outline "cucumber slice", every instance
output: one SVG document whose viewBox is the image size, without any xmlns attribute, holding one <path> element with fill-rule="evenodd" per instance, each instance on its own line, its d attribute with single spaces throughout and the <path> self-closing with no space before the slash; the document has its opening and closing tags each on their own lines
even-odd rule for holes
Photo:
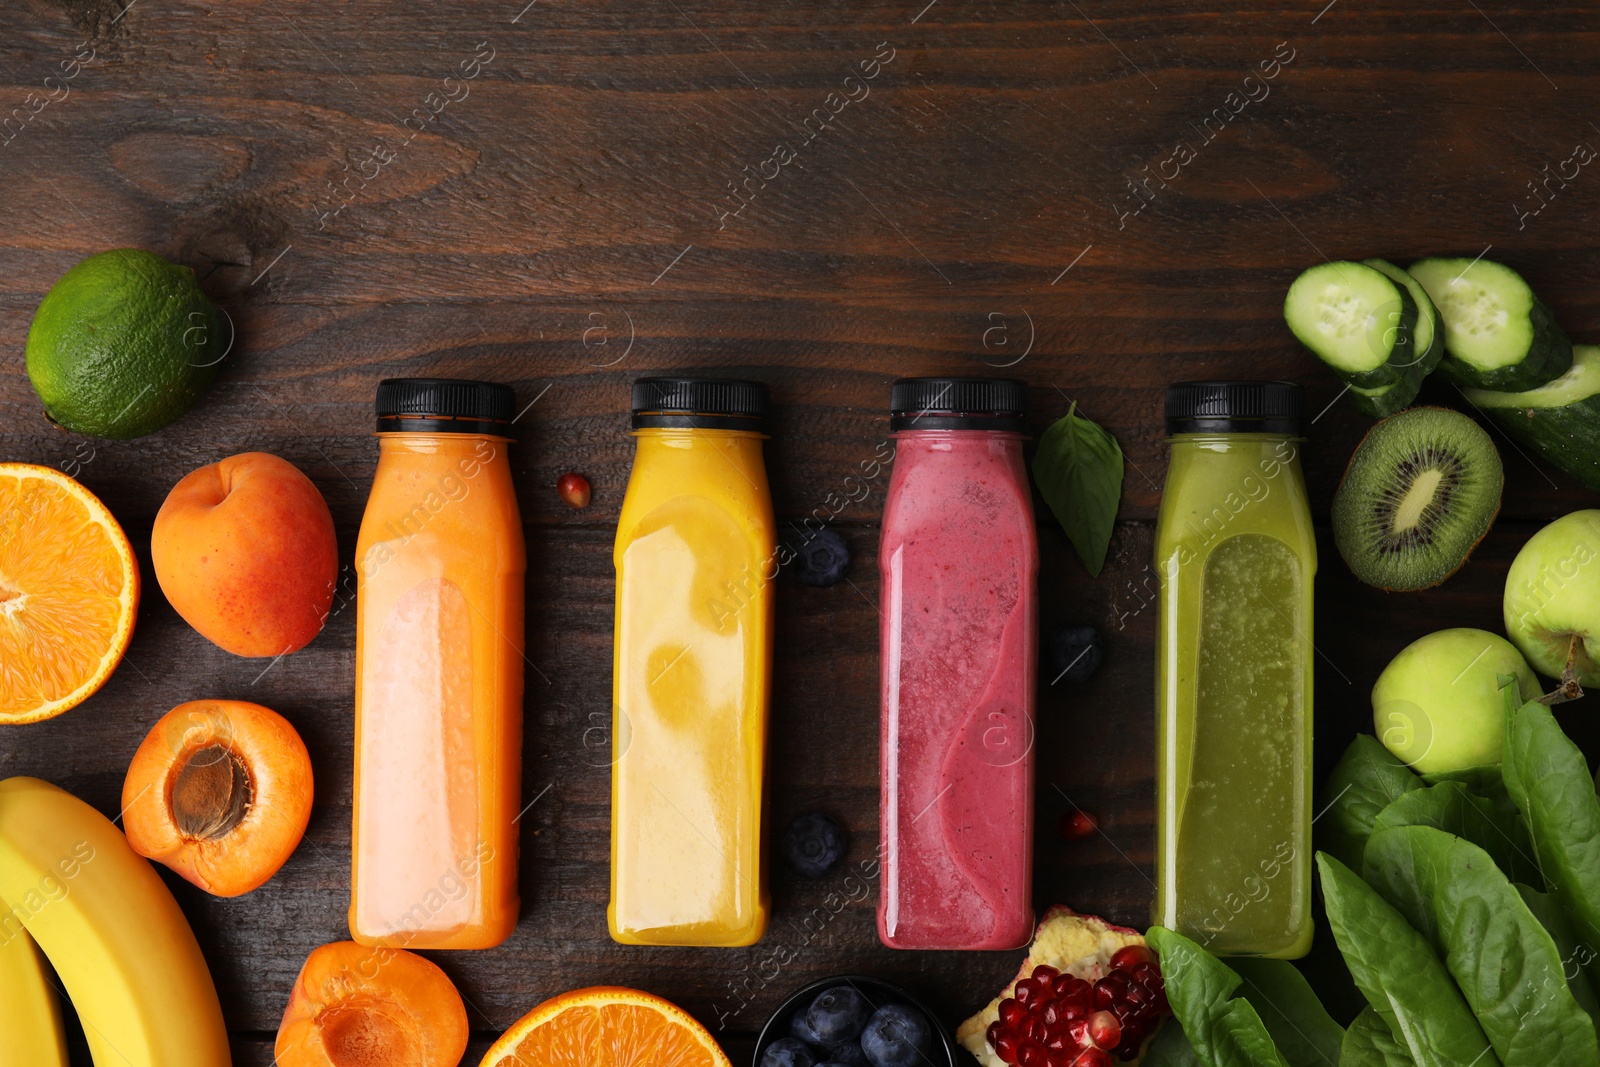
<svg viewBox="0 0 1600 1067">
<path fill-rule="evenodd" d="M 1515 270 L 1493 261 L 1458 258 L 1430 258 L 1411 265 L 1410 272 L 1427 291 L 1443 320 L 1447 356 L 1442 365 L 1444 375 L 1459 385 L 1504 391 L 1529 390 L 1561 375 L 1572 365 L 1572 345 L 1547 308 Z"/>
<path fill-rule="evenodd" d="M 1413 357 L 1410 367 L 1421 369 L 1421 377 L 1425 377 L 1435 369 L 1445 352 L 1443 324 L 1436 306 L 1421 283 L 1408 272 L 1385 260 L 1374 258 L 1363 261 L 1364 265 L 1372 267 L 1404 287 L 1417 305 L 1418 314 L 1413 334 Z"/>
<path fill-rule="evenodd" d="M 1368 390 L 1399 384 L 1413 359 L 1411 336 L 1417 316 L 1416 304 L 1403 287 L 1372 266 L 1341 260 L 1316 266 L 1304 271 L 1290 286 L 1284 305 L 1285 320 L 1298 339 L 1349 384 Z"/>
<path fill-rule="evenodd" d="M 1417 306 L 1418 313 L 1411 341 L 1412 354 L 1403 371 L 1402 379 L 1393 385 L 1370 389 L 1351 386 L 1351 400 L 1357 409 L 1372 418 L 1386 418 L 1410 405 L 1420 390 L 1423 381 L 1438 365 L 1444 354 L 1443 329 L 1437 310 L 1423 287 L 1406 271 L 1382 259 L 1367 259 L 1364 263 L 1405 287 Z"/>
<path fill-rule="evenodd" d="M 1521 444 L 1558 469 L 1568 473 L 1589 489 L 1600 490 L 1600 345 L 1572 345 L 1573 362 L 1567 373 L 1537 388 L 1521 392 L 1509 392 L 1474 389 L 1462 390 L 1468 401 L 1483 412 L 1513 440 Z"/>
</svg>

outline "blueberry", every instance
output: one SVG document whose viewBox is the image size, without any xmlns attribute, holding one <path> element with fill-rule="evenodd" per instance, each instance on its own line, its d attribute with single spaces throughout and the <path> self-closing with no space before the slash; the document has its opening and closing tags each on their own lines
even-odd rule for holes
<svg viewBox="0 0 1600 1067">
<path fill-rule="evenodd" d="M 806 1012 L 809 1029 L 819 1037 L 821 1046 L 832 1047 L 855 1041 L 861 1033 L 872 1013 L 871 1007 L 863 996 L 852 986 L 840 985 L 826 990 L 817 996 Z"/>
<path fill-rule="evenodd" d="M 821 529 L 790 545 L 794 552 L 794 577 L 803 584 L 819 587 L 831 586 L 843 580 L 850 562 L 850 551 L 844 539 L 832 529 Z"/>
<path fill-rule="evenodd" d="M 784 1038 L 771 1043 L 764 1052 L 760 1062 L 760 1067 L 815 1067 L 817 1061 L 810 1047 L 804 1042 L 795 1038 Z"/>
<path fill-rule="evenodd" d="M 828 1059 L 826 1063 L 835 1067 L 870 1067 L 869 1063 L 859 1045 L 853 1041 L 839 1046 L 827 1052 Z"/>
<path fill-rule="evenodd" d="M 826 1043 L 811 1027 L 807 1011 L 803 1009 L 797 1011 L 791 1019 L 790 1032 L 792 1036 L 799 1039 L 816 1048 L 823 1048 Z"/>
<path fill-rule="evenodd" d="M 861 1037 L 861 1048 L 872 1067 L 916 1067 L 924 1061 L 931 1046 L 931 1028 L 926 1018 L 919 1011 L 903 1005 L 887 1005 L 873 1014 Z"/>
<path fill-rule="evenodd" d="M 1044 641 L 1043 658 L 1048 684 L 1064 681 L 1070 683 L 1086 682 L 1100 666 L 1104 655 L 1104 645 L 1098 630 L 1090 624 L 1058 628 L 1047 633 Z"/>
<path fill-rule="evenodd" d="M 784 835 L 783 850 L 787 862 L 797 874 L 810 879 L 820 879 L 837 867 L 843 858 L 845 847 L 844 834 L 834 821 L 821 813 L 813 812 L 800 815 L 791 823 Z"/>
</svg>

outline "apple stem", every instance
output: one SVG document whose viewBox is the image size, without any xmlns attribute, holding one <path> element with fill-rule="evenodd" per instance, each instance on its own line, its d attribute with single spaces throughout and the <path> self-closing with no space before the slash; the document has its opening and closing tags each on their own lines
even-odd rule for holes
<svg viewBox="0 0 1600 1067">
<path fill-rule="evenodd" d="M 1538 702 L 1551 706 L 1581 698 L 1585 694 L 1579 682 L 1575 666 L 1580 639 L 1578 634 L 1574 633 L 1569 636 L 1569 651 L 1558 688 L 1554 691 L 1540 697 Z"/>
</svg>

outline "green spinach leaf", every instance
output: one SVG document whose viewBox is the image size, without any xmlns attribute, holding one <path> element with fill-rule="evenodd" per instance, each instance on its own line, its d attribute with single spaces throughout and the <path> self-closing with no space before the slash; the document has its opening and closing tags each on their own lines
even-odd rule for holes
<svg viewBox="0 0 1600 1067">
<path fill-rule="evenodd" d="M 1554 940 L 1561 957 L 1563 973 L 1576 1000 L 1600 1028 L 1600 1003 L 1584 970 L 1585 965 L 1592 961 L 1594 953 L 1581 942 L 1573 924 L 1555 896 L 1537 891 L 1526 885 L 1519 884 L 1515 887 L 1533 914 Z"/>
<path fill-rule="evenodd" d="M 1116 439 L 1095 423 L 1077 414 L 1075 401 L 1067 415 L 1048 428 L 1042 436 L 1032 464 L 1033 477 L 1044 499 L 1064 529 L 1090 575 L 1098 576 L 1104 565 L 1120 501 L 1124 472 L 1124 458 Z"/>
<path fill-rule="evenodd" d="M 1403 1046 L 1393 1037 L 1387 1022 L 1369 1005 L 1357 1017 L 1347 1030 L 1341 1049 L 1339 1067 L 1414 1067 L 1414 1063 Z"/>
<path fill-rule="evenodd" d="M 1444 962 L 1505 1067 L 1595 1067 L 1600 1058 L 1594 1025 L 1573 997 L 1562 971 L 1562 960 L 1556 944 L 1488 854 L 1476 845 L 1430 826 L 1404 826 L 1374 832 L 1366 847 L 1364 870 L 1367 881 L 1443 954 Z"/>
<path fill-rule="evenodd" d="M 1158 954 L 1169 1002 L 1200 1062 L 1209 1067 L 1289 1067 L 1277 1049 L 1255 1007 L 1247 1000 L 1233 996 L 1243 981 L 1239 974 L 1188 938 L 1161 927 L 1151 928 L 1146 937 Z"/>
<path fill-rule="evenodd" d="M 1499 1063 L 1462 993 L 1428 941 L 1389 903 L 1345 865 L 1324 852 L 1317 857 L 1327 915 L 1336 941 L 1360 990 L 1417 1067 L 1457 1067 L 1476 1063 L 1478 1067 L 1496 1067 Z"/>
<path fill-rule="evenodd" d="M 1446 781 L 1428 788 L 1407 792 L 1380 812 L 1374 824 L 1374 833 L 1398 826 L 1418 825 L 1431 826 L 1472 842 L 1489 854 L 1497 866 L 1514 881 L 1539 882 L 1539 869 L 1526 828 L 1515 812 L 1497 809 L 1492 801 L 1471 793 L 1460 782 Z"/>
<path fill-rule="evenodd" d="M 1600 950 L 1600 803 L 1583 754 L 1561 729 L 1548 707 L 1534 700 L 1509 711 L 1505 752 L 1507 785 L 1528 826 L 1547 887 L 1558 897 L 1591 955 Z"/>
<path fill-rule="evenodd" d="M 1244 979 L 1239 992 L 1254 1005 L 1282 1055 L 1291 1067 L 1337 1067 L 1344 1030 L 1326 1011 L 1304 976 L 1292 963 L 1278 959 L 1236 958 L 1225 962 Z"/>
<path fill-rule="evenodd" d="M 1458 782 L 1474 795 L 1491 801 L 1499 807 L 1515 812 L 1515 805 L 1511 803 L 1503 776 L 1501 764 L 1490 764 L 1449 771 L 1433 772 L 1422 775 L 1423 780 L 1430 785 L 1446 782 Z"/>
<path fill-rule="evenodd" d="M 1363 734 L 1356 737 L 1330 775 L 1324 790 L 1324 812 L 1319 818 L 1319 845 L 1354 870 L 1360 868 L 1363 849 L 1380 812 L 1404 793 L 1425 788 L 1425 784 L 1402 762 L 1394 756 L 1373 736 Z"/>
</svg>

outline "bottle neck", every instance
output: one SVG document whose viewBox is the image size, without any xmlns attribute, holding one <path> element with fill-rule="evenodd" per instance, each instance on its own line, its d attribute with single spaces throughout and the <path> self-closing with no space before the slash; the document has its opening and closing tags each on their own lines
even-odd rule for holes
<svg viewBox="0 0 1600 1067">
<path fill-rule="evenodd" d="M 513 442 L 511 438 L 494 435 L 470 433 L 380 432 L 375 435 L 379 438 L 380 458 L 423 457 L 434 456 L 452 460 L 470 458 L 481 464 L 507 461 L 507 445 Z"/>
</svg>

